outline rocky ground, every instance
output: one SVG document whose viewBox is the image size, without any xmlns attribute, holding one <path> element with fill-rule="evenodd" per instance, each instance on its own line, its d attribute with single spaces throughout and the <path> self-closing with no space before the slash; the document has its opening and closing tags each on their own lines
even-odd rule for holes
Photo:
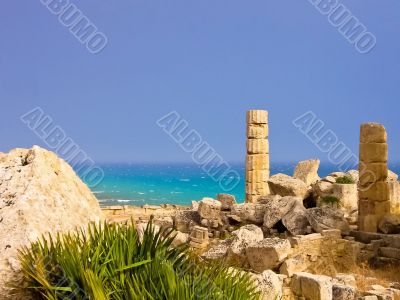
<svg viewBox="0 0 400 300">
<path fill-rule="evenodd" d="M 396 270 L 400 265 L 400 234 L 400 221 L 398 216 L 387 216 L 379 225 L 381 233 L 367 233 L 357 231 L 357 190 L 358 172 L 353 170 L 346 173 L 335 172 L 322 179 L 317 176 L 319 160 L 300 162 L 293 176 L 277 174 L 270 178 L 269 183 L 271 195 L 259 198 L 256 203 L 237 204 L 233 196 L 226 194 L 217 194 L 216 199 L 206 198 L 198 202 L 193 202 L 191 207 L 160 206 L 130 207 L 114 207 L 102 208 L 108 219 L 123 222 L 133 217 L 139 228 L 143 228 L 152 215 L 157 226 L 174 229 L 176 235 L 175 244 L 188 243 L 192 250 L 200 254 L 203 259 L 222 261 L 236 271 L 240 270 L 250 272 L 258 282 L 265 299 L 336 299 L 400 299 L 400 276 Z M 391 172 L 388 180 L 395 186 L 391 201 L 396 203 L 399 199 L 397 175 Z"/>
<path fill-rule="evenodd" d="M 204 260 L 221 261 L 230 267 L 233 275 L 237 272 L 249 272 L 258 283 L 258 287 L 263 293 L 263 299 L 308 299 L 312 300 L 347 299 L 400 299 L 400 276 L 398 271 L 400 264 L 400 219 L 398 215 L 387 215 L 379 224 L 380 233 L 359 232 L 357 226 L 357 191 L 358 171 L 333 173 L 322 179 L 318 177 L 318 160 L 300 162 L 293 175 L 275 174 L 268 181 L 271 195 L 258 198 L 256 203 L 237 204 L 233 196 L 226 194 L 217 194 L 216 199 L 206 198 L 187 207 L 171 205 L 134 207 L 128 206 L 99 207 L 97 200 L 68 164 L 49 151 L 36 147 L 31 149 L 16 149 L 7 154 L 0 153 L 0 299 L 9 299 L 5 282 L 19 279 L 18 249 L 46 233 L 67 232 L 105 218 L 110 222 L 135 223 L 138 231 L 142 232 L 151 217 L 158 228 L 171 228 L 175 236 L 174 245 L 185 243 Z M 400 190 L 397 175 L 391 172 L 388 180 L 391 190 L 391 203 L 396 207 L 400 207 Z M 12 299 L 30 299 L 23 295 Z"/>
</svg>

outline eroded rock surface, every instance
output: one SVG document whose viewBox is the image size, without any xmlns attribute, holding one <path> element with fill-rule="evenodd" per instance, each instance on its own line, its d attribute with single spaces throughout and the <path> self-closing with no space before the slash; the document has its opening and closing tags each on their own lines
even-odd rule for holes
<svg viewBox="0 0 400 300">
<path fill-rule="evenodd" d="M 338 229 L 344 232 L 349 232 L 349 225 L 341 211 L 337 210 L 327 207 L 317 207 L 313 208 L 307 210 L 307 218 L 311 225 L 314 231 L 319 233 L 324 230 L 331 229 Z"/>
<path fill-rule="evenodd" d="M 92 221 L 97 222 L 101 220 L 102 213 L 97 200 L 89 189 L 79 178 L 68 164 L 53 153 L 34 145 L 33 149 L 15 149 L 0 157 L 0 282 L 0 299 L 8 299 L 5 283 L 12 279 L 19 280 L 19 266 L 17 256 L 17 249 L 38 239 L 44 234 L 48 233 L 67 232 L 86 225 Z M 13 295 L 13 299 L 28 299 L 25 295 L 20 298 Z"/>
<path fill-rule="evenodd" d="M 283 196 L 297 196 L 305 198 L 309 192 L 308 185 L 301 180 L 292 177 L 284 174 L 279 173 L 271 176 L 268 182 L 271 194 Z"/>
<path fill-rule="evenodd" d="M 316 159 L 314 160 L 310 160 L 300 161 L 297 165 L 294 171 L 293 177 L 302 180 L 306 185 L 310 185 L 318 181 L 320 178 L 318 175 L 318 171 L 320 163 L 320 160 Z"/>
</svg>

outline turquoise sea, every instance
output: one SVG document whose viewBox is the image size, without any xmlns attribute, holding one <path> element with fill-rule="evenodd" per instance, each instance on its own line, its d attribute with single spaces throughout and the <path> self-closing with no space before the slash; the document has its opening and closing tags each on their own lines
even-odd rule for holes
<svg viewBox="0 0 400 300">
<path fill-rule="evenodd" d="M 142 205 L 146 204 L 157 205 L 166 203 L 173 204 L 190 205 L 192 200 L 199 200 L 205 197 L 214 197 L 219 193 L 223 192 L 220 186 L 198 166 L 193 164 L 136 164 L 122 163 L 120 164 L 103 164 L 99 166 L 103 169 L 105 175 L 101 183 L 92 189 L 94 193 L 101 205 Z M 244 196 L 244 164 L 231 164 L 232 168 L 236 170 L 240 175 L 240 183 L 229 193 L 235 195 L 239 202 L 243 202 Z M 271 163 L 271 174 L 282 173 L 292 175 L 296 163 Z M 338 170 L 337 166 L 326 164 L 321 164 L 319 171 L 319 176 L 324 177 L 330 173 Z M 391 164 L 390 169 L 398 174 L 400 173 L 400 164 Z"/>
</svg>

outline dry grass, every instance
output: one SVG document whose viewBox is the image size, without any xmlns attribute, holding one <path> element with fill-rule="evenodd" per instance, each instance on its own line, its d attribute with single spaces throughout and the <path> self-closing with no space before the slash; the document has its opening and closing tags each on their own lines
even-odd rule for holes
<svg viewBox="0 0 400 300">
<path fill-rule="evenodd" d="M 350 272 L 355 275 L 357 285 L 357 289 L 362 292 L 369 290 L 371 285 L 380 285 L 384 287 L 389 287 L 390 283 L 396 282 L 400 282 L 400 271 L 398 267 L 387 267 L 384 269 L 373 269 L 366 264 L 357 267 Z"/>
<path fill-rule="evenodd" d="M 380 285 L 386 288 L 390 286 L 390 284 L 396 282 L 400 283 L 400 268 L 393 266 L 387 266 L 389 267 L 375 269 L 370 267 L 367 263 L 359 265 L 355 265 L 350 269 L 339 268 L 340 270 L 334 268 L 333 264 L 326 263 L 326 260 L 325 263 L 321 263 L 318 267 L 313 269 L 310 269 L 306 272 L 334 277 L 339 274 L 347 274 L 355 276 L 357 290 L 362 293 L 367 291 L 371 289 L 371 285 Z"/>
</svg>

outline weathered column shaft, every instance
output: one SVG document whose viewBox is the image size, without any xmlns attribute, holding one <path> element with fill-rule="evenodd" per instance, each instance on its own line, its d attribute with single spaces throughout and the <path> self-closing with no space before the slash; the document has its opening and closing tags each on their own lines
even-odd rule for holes
<svg viewBox="0 0 400 300">
<path fill-rule="evenodd" d="M 390 212 L 390 200 L 389 187 L 387 182 L 388 172 L 388 155 L 387 134 L 383 125 L 376 123 L 367 123 L 361 125 L 360 136 L 359 161 L 359 167 L 360 177 L 358 185 L 359 202 L 358 200 L 359 230 L 370 232 L 377 232 L 379 222 L 385 214 Z"/>
<path fill-rule="evenodd" d="M 268 132 L 268 112 L 263 110 L 251 110 L 247 112 L 247 137 L 246 176 L 246 202 L 252 203 L 257 201 L 260 196 L 264 196 L 269 194 L 268 180 L 269 176 L 269 155 Z"/>
</svg>

